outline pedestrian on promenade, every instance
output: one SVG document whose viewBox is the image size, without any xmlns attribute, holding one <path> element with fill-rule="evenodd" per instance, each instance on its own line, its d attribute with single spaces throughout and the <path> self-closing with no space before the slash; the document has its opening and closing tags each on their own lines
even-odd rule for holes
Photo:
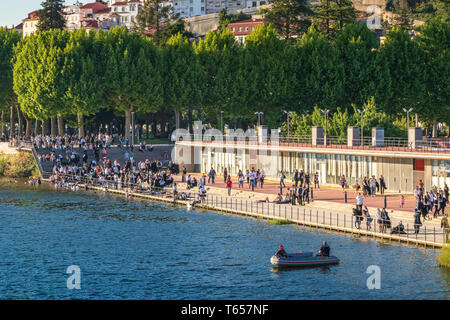
<svg viewBox="0 0 450 320">
<path fill-rule="evenodd" d="M 373 220 L 373 218 L 371 217 L 368 209 L 367 206 L 364 206 L 363 215 L 366 219 L 366 222 L 367 230 L 371 230 L 371 223 Z"/>
<path fill-rule="evenodd" d="M 386 188 L 386 185 L 385 180 L 382 174 L 379 179 L 380 190 L 380 194 L 382 194 L 383 195 Z"/>
<path fill-rule="evenodd" d="M 246 173 L 245 175 L 248 187 L 250 188 L 250 173 L 248 169 L 247 168 Z"/>
<path fill-rule="evenodd" d="M 227 183 L 227 179 L 228 175 L 227 168 L 224 168 L 224 175 L 223 173 L 224 178 L 224 182 Z"/>
<path fill-rule="evenodd" d="M 363 199 L 364 199 L 361 193 L 360 192 L 356 198 L 357 204 L 358 209 L 362 211 L 363 203 Z"/>
<path fill-rule="evenodd" d="M 400 208 L 403 208 L 405 203 L 405 200 L 404 195 L 401 195 L 400 202 Z"/>
<path fill-rule="evenodd" d="M 260 173 L 259 182 L 259 187 L 262 189 L 264 185 L 264 177 L 267 175 L 264 173 L 264 169 L 261 169 Z"/>
<path fill-rule="evenodd" d="M 243 188 L 244 182 L 244 176 L 241 170 L 239 170 L 238 177 L 238 188 Z"/>
<path fill-rule="evenodd" d="M 232 184 L 231 178 L 229 175 L 226 182 L 226 184 L 228 191 L 228 196 L 231 196 L 231 192 Z"/>
<path fill-rule="evenodd" d="M 296 189 L 298 187 L 299 177 L 299 172 L 297 168 L 294 174 L 294 177 L 293 177 Z"/>
<path fill-rule="evenodd" d="M 346 184 L 346 182 L 345 175 L 342 175 L 340 179 L 340 184 L 342 188 L 342 191 L 344 191 Z"/>
<path fill-rule="evenodd" d="M 286 178 L 286 177 L 283 172 L 281 172 L 280 181 L 280 189 L 281 191 L 283 187 L 285 187 L 284 179 Z"/>
<path fill-rule="evenodd" d="M 216 172 L 213 168 L 212 166 L 209 172 L 209 177 L 208 182 L 209 184 L 211 180 L 212 184 L 214 184 Z"/>
<path fill-rule="evenodd" d="M 182 183 L 186 182 L 186 175 L 187 171 L 185 167 L 183 165 L 182 176 Z"/>
<path fill-rule="evenodd" d="M 319 174 L 320 173 L 316 172 L 314 178 L 314 184 L 315 188 L 316 188 L 320 189 L 319 182 Z"/>
<path fill-rule="evenodd" d="M 377 210 L 376 215 L 378 227 L 380 233 L 383 229 L 383 222 L 382 213 L 380 209 L 378 207 Z"/>
<path fill-rule="evenodd" d="M 377 182 L 375 178 L 375 176 L 371 176 L 373 177 L 369 180 L 370 189 L 372 198 L 373 197 L 377 196 L 376 195 L 376 188 Z"/>
<path fill-rule="evenodd" d="M 422 224 L 420 218 L 421 214 L 419 210 L 416 207 L 414 215 L 414 228 L 415 234 L 418 234 L 419 232 L 420 227 Z"/>
<path fill-rule="evenodd" d="M 444 183 L 444 190 L 443 188 L 445 199 L 446 199 L 446 203 L 449 203 L 449 189 L 446 183 Z"/>
<path fill-rule="evenodd" d="M 250 186 L 252 191 L 254 191 L 256 180 L 256 173 L 254 169 L 255 168 L 252 168 L 250 174 L 249 172 Z"/>
</svg>

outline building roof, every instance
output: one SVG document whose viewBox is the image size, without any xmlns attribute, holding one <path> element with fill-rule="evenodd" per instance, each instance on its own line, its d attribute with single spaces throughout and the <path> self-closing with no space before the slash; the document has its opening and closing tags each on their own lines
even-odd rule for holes
<svg viewBox="0 0 450 320">
<path fill-rule="evenodd" d="M 39 19 L 38 14 L 38 10 L 36 10 L 28 14 L 27 18 L 23 19 L 23 21 L 28 20 L 37 20 Z"/>
<path fill-rule="evenodd" d="M 128 1 L 120 1 L 122 2 L 117 2 L 113 4 L 112 5 L 112 6 L 127 5 L 128 3 Z"/>
<path fill-rule="evenodd" d="M 81 7 L 81 9 L 92 9 L 93 14 L 94 13 L 98 13 L 96 12 L 103 10 L 108 9 L 108 7 L 106 4 L 99 2 L 95 2 L 91 3 L 88 3 Z"/>
<path fill-rule="evenodd" d="M 252 28 L 261 25 L 263 25 L 263 20 L 261 19 L 247 19 L 249 20 L 245 20 L 228 24 L 227 27 L 233 35 L 248 35 L 253 31 Z M 234 31 L 231 30 L 231 28 L 234 28 Z M 239 28 L 243 28 L 240 31 Z M 247 27 L 247 30 L 244 29 Z"/>
</svg>

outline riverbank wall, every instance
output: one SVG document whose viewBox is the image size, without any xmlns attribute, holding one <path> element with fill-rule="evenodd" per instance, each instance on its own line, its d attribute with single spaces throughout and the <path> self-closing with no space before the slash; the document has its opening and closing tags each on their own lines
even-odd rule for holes
<svg viewBox="0 0 450 320">
<path fill-rule="evenodd" d="M 309 208 L 271 203 L 263 203 L 254 201 L 208 194 L 203 201 L 194 205 L 197 208 L 229 214 L 233 214 L 267 220 L 286 220 L 296 225 L 350 234 L 356 236 L 362 236 L 397 243 L 410 244 L 430 248 L 439 248 L 443 247 L 445 241 L 445 237 L 442 231 L 435 228 L 422 230 L 420 234 L 416 234 L 412 233 L 412 226 L 406 226 L 406 234 L 391 234 L 378 231 L 375 222 L 372 229 L 356 228 L 354 225 L 352 216 L 341 212 L 335 212 L 332 210 L 323 210 L 319 208 Z M 187 201 L 181 200 L 174 200 L 172 196 L 157 193 L 153 194 L 132 191 L 128 193 L 128 197 L 174 204 L 184 206 L 192 206 L 193 198 Z M 122 189 L 108 188 L 108 193 L 126 196 L 127 191 Z M 104 192 L 104 187 L 88 185 L 88 189 Z M 79 184 L 80 188 L 85 188 L 85 184 Z M 45 181 L 50 182 L 46 178 Z"/>
</svg>

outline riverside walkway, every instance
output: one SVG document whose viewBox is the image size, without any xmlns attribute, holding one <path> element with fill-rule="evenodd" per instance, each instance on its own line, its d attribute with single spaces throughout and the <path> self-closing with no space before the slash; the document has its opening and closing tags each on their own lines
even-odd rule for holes
<svg viewBox="0 0 450 320">
<path fill-rule="evenodd" d="M 437 225 L 423 226 L 418 234 L 414 233 L 413 225 L 409 223 L 404 223 L 405 229 L 405 234 L 391 234 L 390 229 L 384 231 L 380 229 L 375 218 L 369 228 L 365 222 L 361 223 L 361 228 L 355 228 L 354 218 L 350 213 L 332 209 L 324 209 L 313 207 L 294 206 L 290 204 L 282 204 L 270 203 L 236 197 L 231 197 L 209 193 L 198 201 L 198 193 L 187 190 L 188 200 L 174 199 L 170 188 L 160 189 L 143 188 L 138 186 L 132 186 L 121 188 L 120 184 L 109 181 L 101 182 L 86 178 L 79 178 L 74 180 L 79 186 L 91 189 L 102 191 L 106 189 L 108 193 L 113 193 L 132 197 L 188 206 L 195 202 L 194 207 L 227 213 L 272 220 L 283 220 L 283 223 L 291 223 L 303 226 L 347 233 L 359 236 L 365 236 L 388 241 L 437 248 L 442 247 L 445 242 L 445 232 Z M 392 227 L 396 226 L 397 219 L 391 219 Z"/>
</svg>

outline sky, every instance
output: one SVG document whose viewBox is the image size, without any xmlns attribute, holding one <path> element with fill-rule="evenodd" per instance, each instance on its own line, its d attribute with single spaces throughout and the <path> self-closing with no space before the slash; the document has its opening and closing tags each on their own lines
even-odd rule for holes
<svg viewBox="0 0 450 320">
<path fill-rule="evenodd" d="M 12 25 L 17 25 L 21 23 L 22 19 L 26 18 L 28 13 L 41 8 L 41 4 L 44 0 L 0 0 L 0 26 L 5 26 L 12 27 Z M 75 0 L 66 0 L 66 4 L 71 4 L 77 1 Z"/>
</svg>

